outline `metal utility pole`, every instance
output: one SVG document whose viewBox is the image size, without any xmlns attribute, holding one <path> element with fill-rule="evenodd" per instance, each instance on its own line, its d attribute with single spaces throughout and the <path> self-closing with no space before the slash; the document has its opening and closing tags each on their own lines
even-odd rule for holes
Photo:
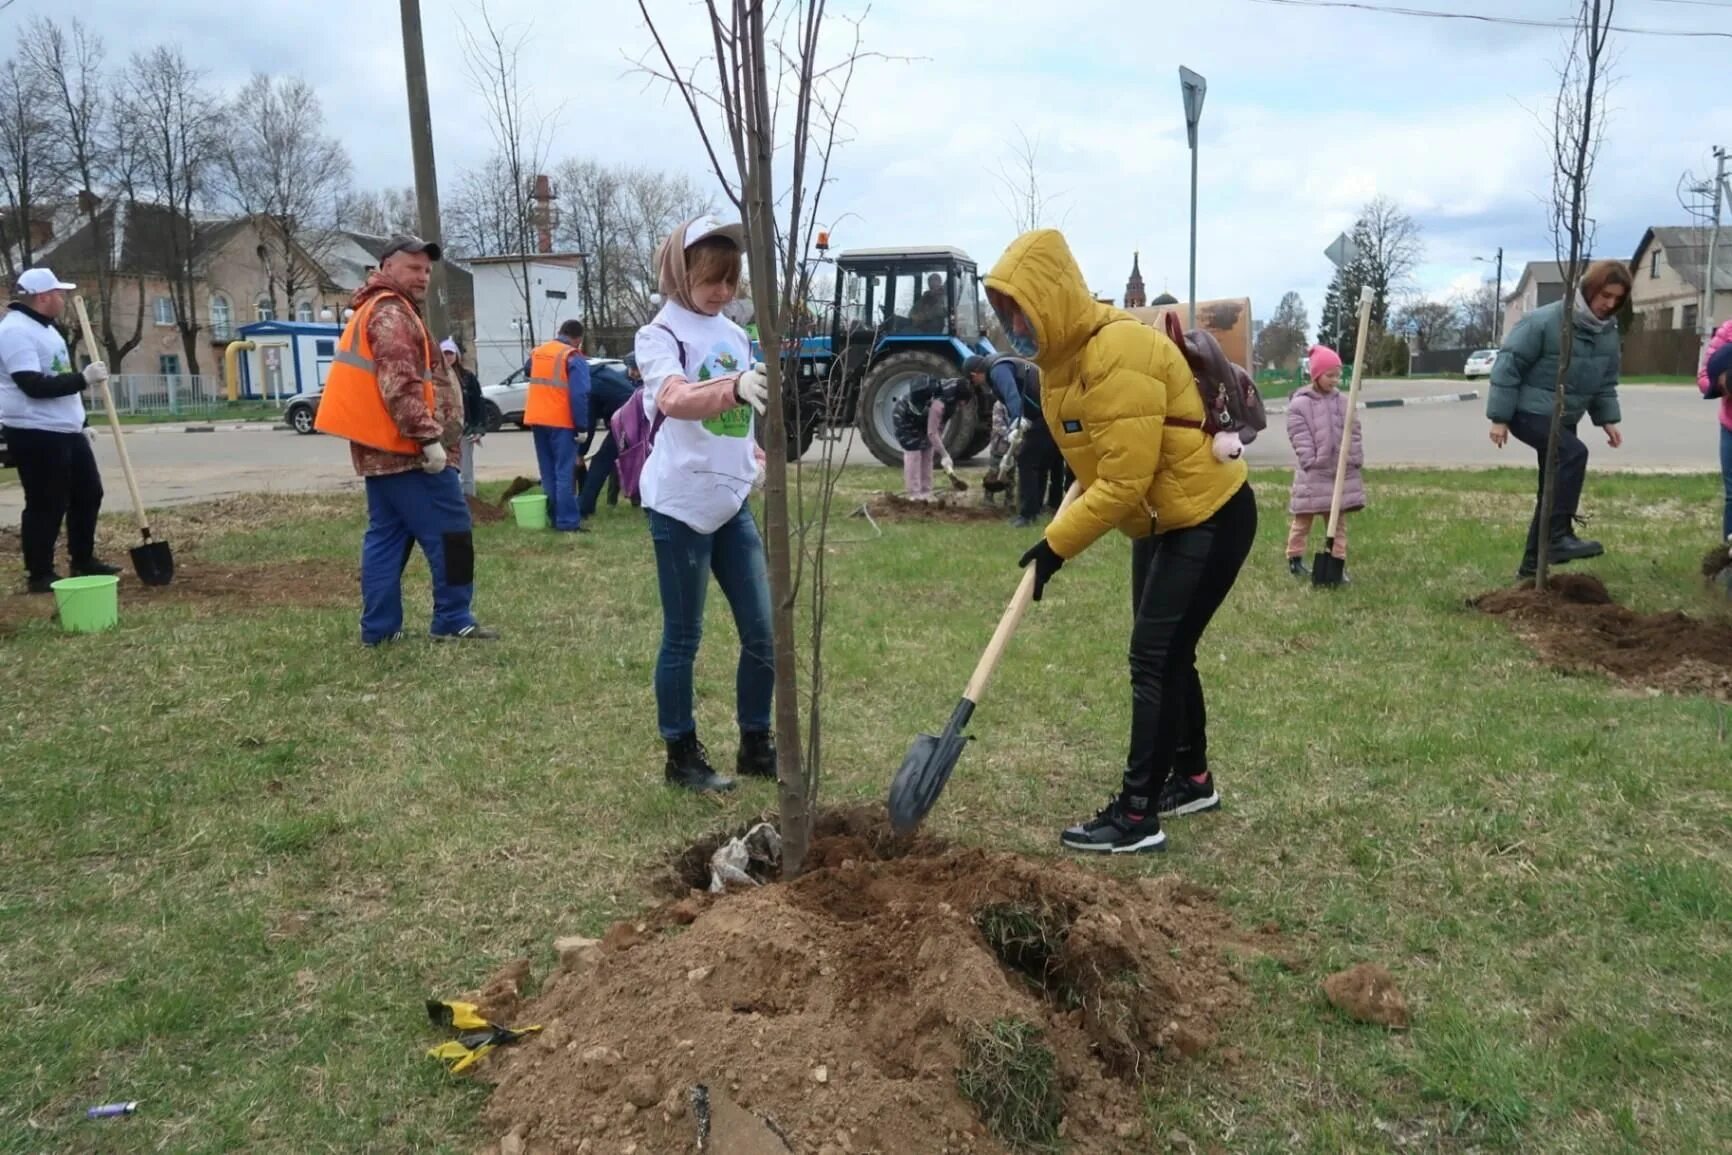
<svg viewBox="0 0 1732 1155">
<path fill-rule="evenodd" d="M 1204 77 L 1186 67 L 1181 67 L 1179 71 L 1191 154 L 1191 195 L 1189 285 L 1189 328 L 1195 329 L 1197 302 L 1197 221 L 1198 213 L 1198 130 L 1208 83 Z"/>
<path fill-rule="evenodd" d="M 1491 321 L 1491 344 L 1495 347 L 1500 347 L 1503 312 L 1503 304 L 1501 295 L 1504 255 L 1504 250 L 1500 245 L 1495 258 L 1496 274 L 1494 296 L 1494 306 Z M 1493 259 L 1476 256 L 1475 260 L 1484 263 L 1493 263 Z"/>
<path fill-rule="evenodd" d="M 401 0 L 401 20 L 411 138 L 419 220 L 419 235 L 423 240 L 443 245 L 442 233 L 419 0 Z M 447 279 L 444 261 L 434 262 L 425 308 L 427 324 L 436 341 L 451 334 L 447 308 Z"/>
<path fill-rule="evenodd" d="M 1721 146 L 1713 149 L 1717 164 L 1713 190 L 1712 217 L 1704 283 L 1703 301 L 1699 310 L 1698 327 L 1703 353 L 1714 331 L 1715 279 L 1721 216 L 1726 184 L 1727 150 Z"/>
</svg>

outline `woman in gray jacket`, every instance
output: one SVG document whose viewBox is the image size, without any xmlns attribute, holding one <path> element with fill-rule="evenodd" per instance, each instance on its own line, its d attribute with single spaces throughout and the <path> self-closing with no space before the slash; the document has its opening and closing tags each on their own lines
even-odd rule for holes
<svg viewBox="0 0 1732 1155">
<path fill-rule="evenodd" d="M 1632 289 L 1631 274 L 1621 262 L 1603 261 L 1590 265 L 1582 279 L 1574 310 L 1573 342 L 1558 449 L 1556 499 L 1548 533 L 1553 564 L 1598 557 L 1605 551 L 1600 543 L 1578 539 L 1573 532 L 1590 452 L 1575 432 L 1584 413 L 1604 431 L 1611 449 L 1622 446 L 1618 389 L 1621 357 L 1620 336 L 1616 316 Z M 1539 488 L 1543 500 L 1545 455 L 1561 357 L 1564 302 L 1555 302 L 1526 315 L 1507 335 L 1491 373 L 1487 408 L 1492 443 L 1502 449 L 1511 435 L 1537 451 L 1540 470 Z M 1541 501 L 1537 500 L 1518 577 L 1531 578 L 1537 569 Z"/>
</svg>

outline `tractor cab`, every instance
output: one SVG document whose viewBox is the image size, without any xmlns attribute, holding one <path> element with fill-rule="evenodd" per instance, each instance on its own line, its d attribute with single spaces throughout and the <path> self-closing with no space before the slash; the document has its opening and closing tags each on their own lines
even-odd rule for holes
<svg viewBox="0 0 1732 1155">
<path fill-rule="evenodd" d="M 893 434 L 892 411 L 897 400 L 923 378 L 956 378 L 968 356 L 994 351 L 985 337 L 985 304 L 976 264 L 960 249 L 944 246 L 855 249 L 837 255 L 831 350 L 844 380 L 858 383 L 856 421 L 869 448 L 886 463 L 901 460 Z M 990 401 L 977 399 L 947 419 L 945 441 L 959 461 L 978 452 L 990 437 Z"/>
</svg>

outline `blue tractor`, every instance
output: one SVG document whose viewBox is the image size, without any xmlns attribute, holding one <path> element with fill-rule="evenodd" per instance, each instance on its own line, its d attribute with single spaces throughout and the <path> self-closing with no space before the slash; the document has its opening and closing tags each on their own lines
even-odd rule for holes
<svg viewBox="0 0 1732 1155">
<path fill-rule="evenodd" d="M 896 402 L 924 379 L 948 380 L 962 377 L 962 364 L 970 355 L 995 353 L 985 331 L 986 306 L 975 263 L 961 249 L 931 246 L 850 250 L 834 258 L 835 292 L 826 334 L 822 320 L 809 316 L 798 344 L 799 390 L 790 392 L 794 410 L 789 413 L 789 457 L 803 454 L 817 435 L 835 435 L 855 425 L 866 447 L 885 465 L 900 466 L 902 454 L 894 434 L 892 415 Z M 991 391 L 970 389 L 971 398 L 947 415 L 944 441 L 958 462 L 978 455 L 990 443 Z"/>
</svg>

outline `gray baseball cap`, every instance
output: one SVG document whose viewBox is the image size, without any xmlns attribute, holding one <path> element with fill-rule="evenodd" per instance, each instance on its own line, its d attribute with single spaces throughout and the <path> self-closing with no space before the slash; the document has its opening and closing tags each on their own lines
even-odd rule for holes
<svg viewBox="0 0 1732 1155">
<path fill-rule="evenodd" d="M 396 234 L 391 237 L 379 258 L 382 262 L 397 253 L 402 252 L 417 254 L 425 254 L 433 261 L 442 260 L 442 248 L 438 243 L 426 241 L 411 234 Z"/>
</svg>

